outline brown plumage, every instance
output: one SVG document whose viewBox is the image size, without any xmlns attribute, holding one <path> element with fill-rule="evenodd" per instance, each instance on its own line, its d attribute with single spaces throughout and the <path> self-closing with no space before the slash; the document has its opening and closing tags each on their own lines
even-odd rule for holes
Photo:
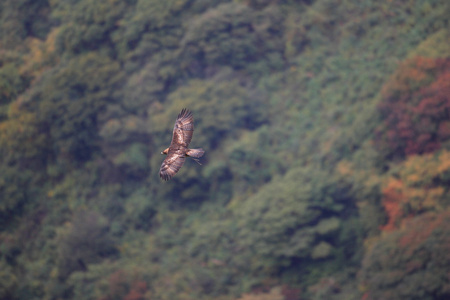
<svg viewBox="0 0 450 300">
<path fill-rule="evenodd" d="M 193 135 L 194 127 L 192 113 L 186 109 L 182 109 L 175 122 L 172 139 L 170 146 L 161 153 L 167 155 L 161 166 L 159 173 L 160 177 L 166 181 L 171 179 L 180 169 L 184 163 L 186 157 L 192 157 L 195 161 L 199 163 L 196 158 L 202 157 L 205 151 L 201 148 L 195 149 L 189 149 L 188 147 Z"/>
</svg>

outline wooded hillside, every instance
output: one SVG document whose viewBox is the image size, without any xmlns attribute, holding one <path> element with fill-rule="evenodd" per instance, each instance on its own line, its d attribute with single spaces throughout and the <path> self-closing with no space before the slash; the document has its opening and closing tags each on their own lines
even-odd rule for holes
<svg viewBox="0 0 450 300">
<path fill-rule="evenodd" d="M 230 1 L 176 0 L 2 0 L 0 10 L 0 299 L 185 300 L 217 299 L 222 300 L 357 300 L 441 300 L 450 299 L 450 1 L 441 0 L 390 1 L 328 0 L 238 0 Z M 200 166 L 190 159 L 172 180 L 164 183 L 157 174 L 164 157 L 160 154 L 170 143 L 174 120 L 183 107 L 193 111 L 196 126 L 191 146 L 207 150 Z"/>
</svg>

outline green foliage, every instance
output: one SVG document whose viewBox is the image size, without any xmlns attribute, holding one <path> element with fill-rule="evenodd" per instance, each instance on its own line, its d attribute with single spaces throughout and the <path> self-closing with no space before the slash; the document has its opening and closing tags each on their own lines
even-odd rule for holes
<svg viewBox="0 0 450 300">
<path fill-rule="evenodd" d="M 120 154 L 114 158 L 113 163 L 129 176 L 133 176 L 140 177 L 144 176 L 148 168 L 148 164 L 147 149 L 145 145 L 138 143 L 134 143 L 130 147 Z"/>
<path fill-rule="evenodd" d="M 343 210 L 342 202 L 346 200 L 345 191 L 340 188 L 330 175 L 317 170 L 294 169 L 286 174 L 283 178 L 276 179 L 249 198 L 241 205 L 236 205 L 236 218 L 240 229 L 238 235 L 240 241 L 244 247 L 249 248 L 256 257 L 265 257 L 275 260 L 275 266 L 283 265 L 282 261 L 286 259 L 291 260 L 299 258 L 304 260 L 303 264 L 308 264 L 308 258 L 331 258 L 333 245 L 339 245 L 338 233 L 341 226 L 341 222 L 338 217 L 341 214 L 352 214 L 352 203 L 346 203 L 347 208 Z M 301 186 L 297 182 L 302 182 Z"/>
<path fill-rule="evenodd" d="M 418 57 L 416 56 L 425 57 L 436 58 L 445 57 L 450 54 L 450 47 L 446 41 L 449 38 L 450 32 L 448 29 L 439 29 L 436 33 L 432 34 L 416 48 L 409 54 L 409 58 Z"/>
<path fill-rule="evenodd" d="M 85 299 L 99 299 L 116 300 L 123 299 L 127 300 L 144 299 L 148 299 L 151 294 L 143 277 L 144 277 L 142 268 L 136 267 L 133 269 L 116 269 L 121 266 L 113 265 L 108 265 L 95 265 L 87 272 L 83 273 L 79 272 L 72 275 L 68 281 L 70 286 L 74 286 L 73 294 L 74 298 L 84 297 L 89 296 Z"/>
<path fill-rule="evenodd" d="M 282 161 L 271 153 L 264 151 L 268 142 L 266 139 L 267 133 L 267 127 L 260 127 L 257 131 L 245 132 L 240 136 L 240 140 L 232 144 L 225 149 L 225 155 L 229 158 L 228 163 L 228 172 L 232 174 L 234 182 L 239 182 L 241 186 L 245 185 L 250 187 L 255 186 L 259 186 L 264 183 L 269 181 L 273 175 L 279 173 L 282 168 Z"/>
<path fill-rule="evenodd" d="M 2 201 L 0 203 L 0 213 L 1 219 L 0 226 L 5 225 L 16 216 L 20 215 L 25 204 L 32 199 L 29 197 L 37 192 L 38 188 L 37 184 L 41 183 L 46 177 L 45 171 L 41 173 L 34 173 L 35 170 L 41 170 L 47 161 L 49 148 L 47 144 L 48 140 L 37 120 L 35 114 L 16 110 L 16 104 L 12 104 L 9 111 L 9 119 L 0 123 L 0 168 L 2 175 L 0 179 L 0 193 Z"/>
<path fill-rule="evenodd" d="M 195 73 L 196 63 L 200 65 L 203 69 L 207 66 L 223 65 L 230 66 L 237 69 L 241 69 L 263 58 L 267 69 L 257 70 L 264 72 L 271 68 L 280 67 L 283 63 L 281 55 L 284 51 L 282 39 L 282 15 L 276 6 L 269 6 L 261 11 L 255 11 L 243 4 L 234 2 L 219 5 L 215 8 L 208 10 L 188 25 L 186 33 L 183 38 L 181 46 L 187 57 L 188 70 Z"/>
<path fill-rule="evenodd" d="M 448 211 L 440 214 L 427 214 L 413 219 L 400 230 L 382 237 L 369 250 L 364 257 L 360 280 L 365 292 L 365 299 L 445 299 L 450 295 L 449 284 L 450 284 L 447 272 L 450 263 L 448 254 L 449 246 L 450 215 Z"/>
<path fill-rule="evenodd" d="M 146 196 L 146 190 L 139 190 L 134 193 L 128 197 L 126 204 L 124 208 L 126 212 L 127 220 L 130 224 L 130 225 L 136 229 L 148 230 L 152 228 L 152 225 L 155 225 L 155 221 L 154 218 L 158 212 L 158 208 L 153 201 L 149 200 Z"/>
<path fill-rule="evenodd" d="M 133 12 L 122 19 L 119 25 L 119 30 L 113 34 L 113 38 L 119 54 L 123 58 L 129 60 L 127 63 L 137 62 L 142 63 L 146 61 L 145 57 L 157 55 L 160 52 L 166 52 L 178 44 L 177 38 L 180 33 L 180 23 L 183 9 L 190 5 L 189 1 L 184 0 L 154 1 L 149 1 L 142 0 L 136 1 L 136 5 L 132 7 Z M 161 61 L 159 56 L 156 61 Z"/>
<path fill-rule="evenodd" d="M 0 124 L 0 130 L 1 160 L 6 165 L 14 165 L 22 169 L 32 167 L 36 165 L 41 166 L 47 158 L 49 148 L 47 144 L 48 142 L 48 137 L 43 127 L 40 123 L 36 114 L 25 112 L 21 110 L 17 110 L 14 103 L 11 107 L 8 120 L 5 121 Z"/>
<path fill-rule="evenodd" d="M 11 299 L 15 289 L 17 285 L 17 278 L 14 274 L 13 272 L 13 268 L 2 260 L 0 263 L 1 268 L 0 275 L 0 297 L 6 299 Z"/>
<path fill-rule="evenodd" d="M 48 19 L 50 10 L 49 0 L 40 0 L 36 1 L 30 0 L 21 0 L 17 1 L 13 0 L 5 0 L 0 5 L 0 44 L 1 48 L 11 48 L 18 47 L 25 38 L 31 36 L 33 37 L 44 38 L 48 31 L 51 25 Z"/>
<path fill-rule="evenodd" d="M 2 120 L 4 115 L 7 111 L 4 109 L 5 105 L 9 103 L 19 95 L 19 93 L 23 91 L 24 85 L 24 81 L 21 77 L 18 71 L 17 67 L 12 64 L 6 64 L 0 68 L 0 91 L 1 89 L 0 98 L 0 107 L 2 107 Z"/>
<path fill-rule="evenodd" d="M 0 224 L 0 228 L 7 225 L 11 221 L 13 220 L 15 216 L 21 212 L 24 205 L 29 199 L 28 196 L 28 192 L 26 189 L 32 179 L 32 175 L 31 172 L 23 172 L 14 168 L 2 166 L 0 169 L 2 173 L 2 177 L 0 180 L 0 194 L 2 198 L 0 205 L 0 215 L 1 219 Z"/>
<path fill-rule="evenodd" d="M 126 8 L 125 2 L 121 1 L 112 1 L 104 0 L 93 3 L 89 1 L 65 2 L 54 2 L 53 15 L 56 19 L 63 19 L 64 23 L 58 36 L 57 43 L 60 52 L 69 52 L 79 53 L 96 49 L 100 46 L 110 43 L 110 35 L 117 27 L 117 23 L 124 13 Z"/>
<path fill-rule="evenodd" d="M 326 258 L 330 256 L 332 250 L 332 246 L 326 242 L 323 242 L 323 241 L 313 247 L 311 254 L 311 258 L 314 259 L 319 259 Z"/>
<path fill-rule="evenodd" d="M 98 136 L 97 131 L 97 122 L 98 116 L 107 103 L 115 100 L 114 89 L 118 87 L 122 76 L 118 63 L 113 62 L 107 57 L 91 52 L 73 59 L 49 72 L 37 83 L 27 102 L 30 107 L 39 117 L 38 122 L 48 131 L 53 147 L 53 151 L 58 158 L 66 158 L 82 161 L 88 159 L 98 144 L 96 140 Z"/>
<path fill-rule="evenodd" d="M 94 212 L 79 211 L 74 217 L 73 221 L 62 228 L 58 234 L 58 240 L 59 244 L 58 251 L 58 274 L 61 279 L 67 278 L 72 272 L 79 271 L 86 271 L 88 264 L 98 263 L 102 259 L 115 253 L 114 244 L 111 238 L 108 234 L 109 227 L 106 220 L 100 215 Z"/>
</svg>

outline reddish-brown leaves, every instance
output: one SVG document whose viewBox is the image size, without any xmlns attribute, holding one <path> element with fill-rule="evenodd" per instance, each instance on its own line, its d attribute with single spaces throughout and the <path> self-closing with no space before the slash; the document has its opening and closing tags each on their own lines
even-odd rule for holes
<svg viewBox="0 0 450 300">
<path fill-rule="evenodd" d="M 147 290 L 147 284 L 143 281 L 138 281 L 134 283 L 133 284 L 130 291 L 129 292 L 125 297 L 124 300 L 144 300 L 145 298 L 145 294 Z"/>
<path fill-rule="evenodd" d="M 118 270 L 111 274 L 109 278 L 109 287 L 108 291 L 106 295 L 100 298 L 102 300 L 125 299 L 123 300 L 141 300 L 148 299 L 148 290 L 147 283 L 144 281 L 139 279 L 140 276 L 136 273 L 132 272 L 131 274 L 123 270 Z"/>
<path fill-rule="evenodd" d="M 383 198 L 382 203 L 385 209 L 386 213 L 388 217 L 388 221 L 381 229 L 384 231 L 391 231 L 397 228 L 401 220 L 404 216 L 403 209 L 403 205 L 407 200 L 402 193 L 403 184 L 400 180 L 392 179 L 392 177 L 387 186 L 383 191 Z"/>
<path fill-rule="evenodd" d="M 392 156 L 401 156 L 433 152 L 438 149 L 442 142 L 450 138 L 450 130 L 449 126 L 450 116 L 450 59 L 435 59 L 420 57 L 408 60 L 401 64 L 397 71 L 383 88 L 382 93 L 383 101 L 378 106 L 384 118 L 384 125 L 377 129 L 377 144 L 379 148 Z"/>
<path fill-rule="evenodd" d="M 382 190 L 382 204 L 385 210 L 387 217 L 387 221 L 385 225 L 380 228 L 384 231 L 391 231 L 400 227 L 405 220 L 423 213 L 432 211 L 439 212 L 448 209 L 449 205 L 448 198 L 448 192 L 450 168 L 450 152 L 445 150 L 441 150 L 437 152 L 419 156 L 413 156 L 409 157 L 399 165 L 400 169 L 396 174 L 388 179 Z"/>
</svg>

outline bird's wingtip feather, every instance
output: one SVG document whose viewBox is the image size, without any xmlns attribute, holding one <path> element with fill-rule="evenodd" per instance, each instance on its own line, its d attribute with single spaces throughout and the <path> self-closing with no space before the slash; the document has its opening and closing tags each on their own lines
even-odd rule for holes
<svg viewBox="0 0 450 300">
<path fill-rule="evenodd" d="M 179 114 L 177 118 L 177 119 L 181 118 L 185 118 L 190 117 L 192 116 L 192 112 L 188 109 L 187 108 L 183 108 Z"/>
</svg>

